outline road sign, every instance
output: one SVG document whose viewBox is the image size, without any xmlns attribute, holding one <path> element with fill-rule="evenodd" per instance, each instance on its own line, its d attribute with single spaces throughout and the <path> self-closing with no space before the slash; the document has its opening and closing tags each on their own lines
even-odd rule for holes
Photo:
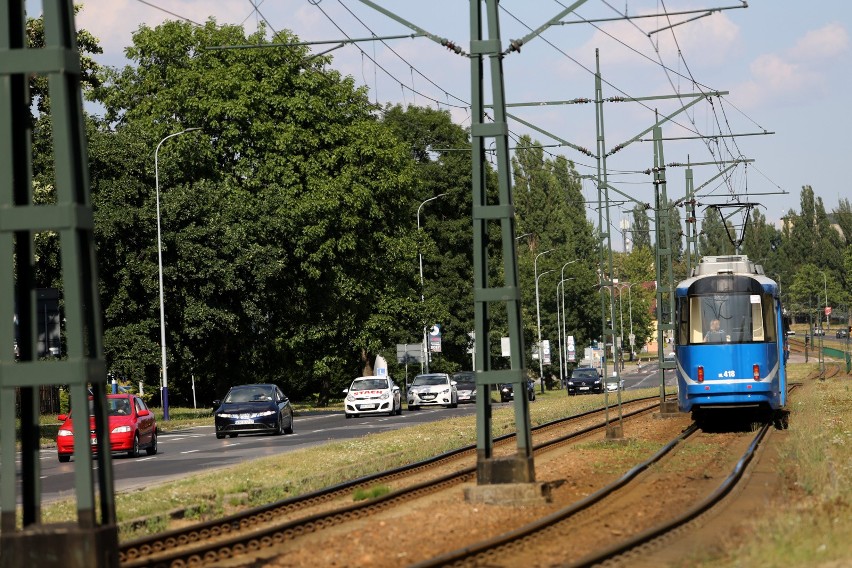
<svg viewBox="0 0 852 568">
<path fill-rule="evenodd" d="M 824 311 L 826 316 L 830 315 L 832 312 L 832 307 L 827 306 Z"/>
<path fill-rule="evenodd" d="M 414 344 L 396 344 L 397 356 L 397 362 L 401 364 L 412 363 L 420 363 L 424 362 L 423 345 L 422 343 L 418 343 Z"/>
</svg>

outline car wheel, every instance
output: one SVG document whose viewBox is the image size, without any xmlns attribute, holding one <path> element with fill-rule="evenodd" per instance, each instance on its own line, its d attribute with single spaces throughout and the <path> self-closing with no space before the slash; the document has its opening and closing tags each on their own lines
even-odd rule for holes
<svg viewBox="0 0 852 568">
<path fill-rule="evenodd" d="M 59 462 L 64 463 L 66 463 L 70 461 L 71 457 L 70 455 L 58 455 L 58 458 Z"/>
<path fill-rule="evenodd" d="M 237 436 L 237 434 L 235 433 L 231 433 L 227 435 L 230 437 L 228 438 L 236 438 Z"/>
<path fill-rule="evenodd" d="M 275 428 L 272 434 L 277 436 L 279 435 L 283 435 L 283 423 L 282 419 L 279 414 L 279 418 L 276 423 Z"/>
<path fill-rule="evenodd" d="M 408 410 L 410 411 L 414 411 L 419 410 L 419 408 L 418 406 L 409 404 L 408 406 Z"/>
<path fill-rule="evenodd" d="M 216 433 L 216 438 L 218 439 L 222 439 L 226 436 L 225 435 L 220 433 Z"/>
<path fill-rule="evenodd" d="M 152 438 L 150 445 L 145 449 L 148 456 L 157 454 L 158 450 L 158 437 L 156 429 L 153 433 Z"/>
<path fill-rule="evenodd" d="M 352 417 L 352 415 L 348 413 L 345 413 L 345 418 L 347 419 L 351 419 Z"/>
<path fill-rule="evenodd" d="M 131 449 L 127 453 L 128 457 L 134 458 L 139 456 L 139 437 L 137 433 L 133 439 L 133 445 Z"/>
<path fill-rule="evenodd" d="M 291 414 L 288 426 L 284 429 L 284 433 L 289 435 L 294 433 L 293 421 L 293 417 Z"/>
<path fill-rule="evenodd" d="M 396 413 L 397 415 L 401 415 L 402 413 L 402 406 L 401 401 L 397 409 Z"/>
</svg>

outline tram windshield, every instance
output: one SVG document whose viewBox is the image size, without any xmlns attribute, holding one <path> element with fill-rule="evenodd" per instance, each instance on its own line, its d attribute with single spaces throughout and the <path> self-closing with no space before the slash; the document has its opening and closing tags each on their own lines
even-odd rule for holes
<svg viewBox="0 0 852 568">
<path fill-rule="evenodd" d="M 679 310 L 678 335 L 677 344 L 746 343 L 776 341 L 775 313 L 773 309 L 773 299 L 771 295 L 726 293 L 692 296 L 679 299 Z"/>
</svg>

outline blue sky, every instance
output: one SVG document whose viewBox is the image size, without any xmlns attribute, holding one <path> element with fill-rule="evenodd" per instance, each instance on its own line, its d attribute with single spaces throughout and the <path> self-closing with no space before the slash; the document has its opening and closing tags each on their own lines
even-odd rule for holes
<svg viewBox="0 0 852 568">
<path fill-rule="evenodd" d="M 852 2 L 838 0 L 804 3 L 787 0 L 751 0 L 747 8 L 725 9 L 666 30 L 662 28 L 700 14 L 553 26 L 504 60 L 506 98 L 509 103 L 594 98 L 595 49 L 599 50 L 605 97 L 642 97 L 726 90 L 730 94 L 698 104 L 663 126 L 664 142 L 665 163 L 706 162 L 736 158 L 755 160 L 708 184 L 700 193 L 701 204 L 757 202 L 768 219 L 775 222 L 790 209 L 798 210 L 801 186 L 810 184 L 830 212 L 841 198 L 852 198 L 846 167 L 852 156 L 852 115 L 846 102 L 852 81 Z M 127 64 L 122 53 L 139 25 L 154 26 L 176 15 L 200 23 L 213 16 L 217 22 L 242 24 L 252 32 L 263 19 L 274 30 L 289 29 L 305 41 L 332 40 L 413 33 L 408 28 L 356 0 L 115 0 L 86 4 L 77 22 L 100 39 L 105 52 L 99 62 L 114 66 Z M 334 51 L 333 66 L 371 89 L 371 98 L 381 103 L 413 103 L 450 109 L 455 121 L 469 126 L 470 62 L 424 37 L 346 46 Z M 401 1 L 377 0 L 378 4 L 434 35 L 447 38 L 469 51 L 469 3 L 461 0 Z M 596 146 L 594 104 L 510 108 L 511 113 L 565 141 L 594 151 Z M 614 18 L 625 11 L 633 16 L 742 6 L 740 0 L 589 0 L 562 21 Z M 610 150 L 653 125 L 655 112 L 667 116 L 681 105 L 676 98 L 635 103 L 607 103 L 604 107 L 606 147 Z M 637 141 L 608 158 L 609 182 L 640 202 L 653 202 L 652 177 L 640 172 L 653 166 L 653 144 Z M 524 36 L 561 12 L 570 2 L 550 0 L 502 0 L 500 19 L 502 43 Z M 595 160 L 569 147 L 553 146 L 546 151 L 572 159 L 583 176 L 595 173 Z M 667 168 L 668 196 L 676 199 L 684 194 L 684 167 Z M 530 134 L 544 145 L 559 142 L 516 121 L 509 122 L 512 135 Z M 696 188 L 718 174 L 718 166 L 695 166 Z M 750 134 L 735 138 L 719 137 L 709 142 L 682 139 L 697 135 Z M 596 191 L 588 180 L 583 192 L 591 202 Z M 616 226 L 622 214 L 616 206 L 611 220 Z M 316 44 L 314 53 L 332 47 Z"/>
</svg>

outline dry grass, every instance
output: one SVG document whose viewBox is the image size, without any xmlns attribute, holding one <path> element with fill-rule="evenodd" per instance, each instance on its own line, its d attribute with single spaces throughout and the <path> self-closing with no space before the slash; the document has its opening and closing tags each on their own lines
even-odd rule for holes
<svg viewBox="0 0 852 568">
<path fill-rule="evenodd" d="M 771 567 L 806 567 L 837 568 L 848 565 L 852 556 L 852 446 L 852 380 L 846 376 L 820 381 L 805 379 L 817 367 L 816 363 L 788 365 L 789 381 L 805 381 L 807 385 L 792 398 L 790 425 L 782 452 L 782 468 L 785 489 L 771 512 L 751 522 L 745 545 L 714 551 L 713 556 L 689 564 L 706 568 Z M 122 524 L 122 540 L 166 529 L 166 511 L 183 510 L 191 520 L 220 516 L 244 508 L 264 504 L 421 459 L 475 442 L 475 420 L 471 416 L 411 427 L 266 458 L 219 471 L 116 496 L 118 519 Z M 563 390 L 542 394 L 530 407 L 533 426 L 600 406 L 601 396 L 567 397 Z M 50 505 L 43 510 L 45 523 L 73 520 L 76 514 L 74 501 Z M 516 430 L 510 407 L 499 407 L 493 416 L 493 432 L 496 436 Z M 656 388 L 626 393 L 625 400 L 657 394 Z M 626 449 L 625 460 L 636 459 Z M 132 525 L 126 521 L 142 518 Z"/>
<path fill-rule="evenodd" d="M 191 519 L 213 518 L 243 508 L 257 506 L 298 495 L 362 476 L 425 459 L 476 442 L 475 417 L 469 416 L 449 419 L 296 451 L 258 460 L 137 491 L 116 494 L 116 508 L 122 541 L 164 529 L 164 513 L 180 510 Z M 534 426 L 597 408 L 602 404 L 602 395 L 567 397 L 564 391 L 549 391 L 530 404 L 531 422 Z M 76 503 L 72 500 L 47 505 L 43 511 L 44 522 L 51 523 L 75 520 Z M 493 417 L 493 435 L 498 436 L 515 431 L 514 414 L 507 404 L 495 410 Z M 624 401 L 656 394 L 654 388 L 641 391 L 624 392 Z"/>
<path fill-rule="evenodd" d="M 838 568 L 852 564 L 852 444 L 852 418 L 849 411 L 852 406 L 852 380 L 846 375 L 824 381 L 808 380 L 805 388 L 796 393 L 791 403 L 790 425 L 782 451 L 781 473 L 784 479 L 784 490 L 775 503 L 772 511 L 750 523 L 746 544 L 725 551 L 692 566 L 720 568 L 755 567 L 759 568 L 802 567 Z M 801 380 L 816 368 L 816 364 L 790 365 L 791 380 Z"/>
</svg>

